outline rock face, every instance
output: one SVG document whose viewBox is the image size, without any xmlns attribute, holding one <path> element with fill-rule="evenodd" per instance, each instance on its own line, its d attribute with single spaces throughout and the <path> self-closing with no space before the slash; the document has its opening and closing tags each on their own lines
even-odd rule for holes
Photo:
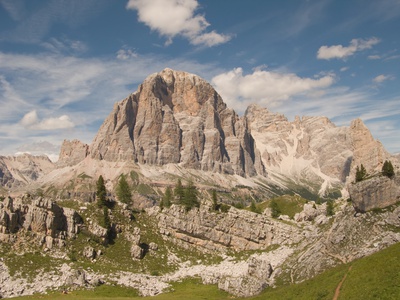
<svg viewBox="0 0 400 300">
<path fill-rule="evenodd" d="M 188 212 L 181 206 L 173 205 L 169 209 L 165 209 L 158 215 L 159 221 L 160 232 L 167 237 L 171 237 L 180 244 L 190 244 L 205 250 L 216 251 L 214 250 L 224 251 L 230 248 L 237 250 L 249 250 L 264 249 L 273 244 L 279 244 L 296 243 L 302 239 L 301 232 L 295 227 L 273 220 L 266 216 L 232 208 L 226 213 L 217 213 L 209 211 L 209 207 L 201 206 L 200 209 L 195 208 Z"/>
<path fill-rule="evenodd" d="M 376 177 L 349 185 L 349 191 L 352 201 L 354 207 L 357 211 L 361 212 L 365 212 L 371 210 L 375 208 L 383 208 L 394 204 L 400 200 L 400 177 L 396 176 L 391 179 L 384 176 L 380 176 Z"/>
<path fill-rule="evenodd" d="M 79 225 L 82 224 L 82 220 L 75 210 L 68 208 L 64 208 L 59 206 L 50 200 L 41 198 L 37 199 L 31 204 L 26 204 L 20 199 L 13 199 L 9 197 L 0 203 L 0 239 L 4 241 L 9 241 L 12 237 L 11 235 L 22 229 L 28 230 L 43 235 L 43 243 L 51 247 L 54 242 L 59 242 L 67 237 L 71 237 L 79 232 Z"/>
<path fill-rule="evenodd" d="M 9 188 L 16 187 L 31 183 L 37 180 L 37 179 L 53 170 L 55 166 L 49 159 L 47 156 L 33 156 L 29 154 L 22 154 L 24 155 L 12 156 L 0 156 L 0 184 Z"/>
<path fill-rule="evenodd" d="M 121 102 L 115 104 L 113 111 L 104 122 L 90 147 L 91 157 L 108 161 L 131 160 L 141 164 L 162 165 L 171 163 L 190 168 L 223 173 L 253 176 L 258 174 L 265 175 L 265 171 L 245 118 L 239 118 L 233 110 L 228 108 L 210 84 L 193 74 L 166 69 L 159 73 L 151 75 L 139 86 L 138 91 L 132 94 Z"/>
<path fill-rule="evenodd" d="M 89 152 L 89 145 L 85 144 L 78 140 L 68 141 L 70 140 L 64 140 L 63 144 L 62 144 L 60 152 L 59 159 L 57 162 L 57 167 L 71 166 L 75 165 L 82 161 L 84 159 L 85 159 Z"/>
<path fill-rule="evenodd" d="M 349 127 L 337 127 L 326 117 L 297 117 L 293 122 L 289 122 L 286 117 L 280 114 L 273 113 L 256 105 L 250 105 L 247 110 L 245 116 L 256 146 L 261 154 L 262 161 L 268 172 L 282 174 L 293 179 L 300 178 L 320 185 L 319 194 L 323 194 L 326 190 L 335 185 L 343 186 L 347 182 L 351 181 L 354 177 L 356 167 L 362 163 L 366 168 L 368 172 L 373 172 L 381 169 L 384 161 L 393 158 L 384 149 L 381 143 L 373 139 L 370 132 L 360 119 L 354 120 Z"/>
</svg>

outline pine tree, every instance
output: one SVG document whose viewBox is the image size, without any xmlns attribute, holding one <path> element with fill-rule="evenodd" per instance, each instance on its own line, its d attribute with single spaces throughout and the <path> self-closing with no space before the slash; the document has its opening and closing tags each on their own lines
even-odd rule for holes
<svg viewBox="0 0 400 300">
<path fill-rule="evenodd" d="M 356 168 L 356 182 L 359 182 L 365 179 L 365 176 L 366 178 L 368 174 L 367 173 L 365 168 L 362 163 L 360 167 L 358 165 Z"/>
<path fill-rule="evenodd" d="M 130 187 L 126 179 L 124 174 L 123 173 L 120 177 L 116 190 L 116 193 L 119 200 L 124 203 L 129 204 L 131 201 L 132 195 Z"/>
<path fill-rule="evenodd" d="M 110 218 L 108 213 L 108 209 L 107 207 L 103 207 L 103 222 L 102 226 L 108 230 L 110 230 L 111 226 L 111 223 Z"/>
<path fill-rule="evenodd" d="M 172 195 L 172 191 L 170 187 L 167 187 L 167 188 L 164 195 L 162 202 L 164 207 L 165 207 L 169 208 L 171 205 Z"/>
<path fill-rule="evenodd" d="M 104 178 L 100 175 L 96 184 L 97 190 L 96 192 L 97 204 L 99 208 L 106 206 L 106 194 L 107 194 L 105 185 L 104 180 Z"/>
<path fill-rule="evenodd" d="M 188 185 L 184 190 L 184 194 L 183 203 L 182 203 L 185 207 L 187 211 L 194 207 L 198 207 L 201 205 L 200 204 L 197 198 L 198 196 L 197 188 L 196 187 L 193 182 L 194 181 L 189 181 Z"/>
<path fill-rule="evenodd" d="M 174 189 L 174 194 L 177 199 L 178 203 L 182 204 L 183 201 L 185 196 L 185 191 L 182 184 L 181 179 L 178 179 L 177 183 Z"/>
<path fill-rule="evenodd" d="M 390 178 L 392 178 L 395 174 L 393 166 L 391 162 L 387 160 L 386 160 L 383 165 L 382 170 L 382 175 L 386 176 Z"/>
</svg>

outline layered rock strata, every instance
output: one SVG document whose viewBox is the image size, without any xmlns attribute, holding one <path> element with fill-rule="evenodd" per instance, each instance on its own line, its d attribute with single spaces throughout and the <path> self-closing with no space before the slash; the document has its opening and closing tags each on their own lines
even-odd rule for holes
<svg viewBox="0 0 400 300">
<path fill-rule="evenodd" d="M 254 144 L 254 140 L 250 133 L 246 119 L 238 117 L 234 111 L 228 108 L 221 98 L 211 85 L 199 77 L 192 74 L 166 69 L 159 73 L 151 75 L 139 86 L 138 90 L 127 98 L 115 104 L 113 111 L 104 122 L 90 147 L 91 157 L 98 159 L 111 161 L 124 160 L 131 160 L 140 164 L 163 165 L 171 163 L 194 169 L 246 176 L 265 175 L 265 171 L 259 154 Z"/>
<path fill-rule="evenodd" d="M 187 212 L 184 207 L 173 205 L 168 209 L 164 209 L 158 216 L 159 222 L 160 233 L 167 237 L 170 237 L 184 245 L 190 244 L 194 246 L 199 247 L 207 251 L 212 250 L 224 251 L 228 249 L 241 250 L 251 250 L 264 249 L 273 244 L 285 245 L 299 242 L 302 238 L 302 234 L 300 228 L 283 223 L 272 219 L 264 215 L 254 213 L 244 210 L 239 210 L 232 207 L 227 213 L 222 213 L 210 212 L 208 206 L 202 206 L 199 208 L 195 208 Z"/>
</svg>

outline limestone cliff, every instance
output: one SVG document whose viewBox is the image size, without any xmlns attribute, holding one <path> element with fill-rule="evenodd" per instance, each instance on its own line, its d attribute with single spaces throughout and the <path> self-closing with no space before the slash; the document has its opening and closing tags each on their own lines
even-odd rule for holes
<svg viewBox="0 0 400 300">
<path fill-rule="evenodd" d="M 199 77 L 192 74 L 166 69 L 159 73 L 151 75 L 139 86 L 138 90 L 127 98 L 115 104 L 113 111 L 104 122 L 90 147 L 91 157 L 97 159 L 110 161 L 123 160 L 132 160 L 140 164 L 161 165 L 172 163 L 194 169 L 246 176 L 252 176 L 257 174 L 266 175 L 258 152 L 255 147 L 254 139 L 250 133 L 246 119 L 238 117 L 234 111 L 228 108 L 221 98 L 211 85 Z"/>
<path fill-rule="evenodd" d="M 59 206 L 49 199 L 44 199 L 40 198 L 36 199 L 30 204 L 25 203 L 24 199 L 15 199 L 8 197 L 2 202 L 0 202 L 0 240 L 4 242 L 8 242 L 15 238 L 14 234 L 21 230 L 31 231 L 37 234 L 40 244 L 45 244 L 47 248 L 51 248 L 56 243 L 60 246 L 65 244 L 63 240 L 67 237 L 75 236 L 79 231 L 79 226 L 83 221 L 81 217 L 72 209 Z"/>
</svg>

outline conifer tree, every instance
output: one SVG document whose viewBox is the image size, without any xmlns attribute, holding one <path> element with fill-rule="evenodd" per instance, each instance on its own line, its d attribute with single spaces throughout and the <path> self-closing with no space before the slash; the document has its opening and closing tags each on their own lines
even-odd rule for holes
<svg viewBox="0 0 400 300">
<path fill-rule="evenodd" d="M 174 189 L 174 194 L 177 199 L 178 203 L 182 204 L 183 200 L 184 200 L 185 194 L 184 188 L 182 184 L 181 179 L 178 179 L 177 183 Z"/>
<path fill-rule="evenodd" d="M 124 203 L 129 204 L 131 201 L 132 195 L 130 187 L 128 183 L 124 174 L 121 174 L 116 190 L 116 193 L 119 200 Z"/>
<path fill-rule="evenodd" d="M 111 226 L 111 223 L 110 218 L 108 213 L 108 209 L 105 205 L 103 208 L 103 224 L 102 224 L 104 228 L 107 228 L 105 229 L 110 230 Z"/>
<path fill-rule="evenodd" d="M 171 205 L 172 195 L 172 191 L 170 187 L 167 187 L 167 188 L 164 195 L 162 202 L 162 206 L 165 207 L 169 208 Z"/>
<path fill-rule="evenodd" d="M 107 194 L 105 185 L 104 180 L 104 178 L 100 175 L 96 184 L 97 189 L 96 192 L 97 204 L 99 208 L 106 206 L 106 194 Z"/>
<path fill-rule="evenodd" d="M 356 171 L 356 182 L 359 182 L 365 179 L 366 176 L 368 175 L 364 166 L 363 165 L 362 163 L 361 166 L 357 166 Z"/>
<path fill-rule="evenodd" d="M 387 160 L 386 160 L 383 165 L 382 170 L 382 175 L 386 176 L 390 178 L 392 178 L 395 174 L 393 166 L 391 162 Z"/>
<path fill-rule="evenodd" d="M 194 207 L 199 207 L 200 205 L 198 199 L 197 200 L 198 194 L 197 189 L 193 182 L 194 181 L 189 181 L 188 185 L 184 190 L 184 194 L 183 203 L 181 203 L 185 206 L 186 210 L 189 210 Z"/>
</svg>

